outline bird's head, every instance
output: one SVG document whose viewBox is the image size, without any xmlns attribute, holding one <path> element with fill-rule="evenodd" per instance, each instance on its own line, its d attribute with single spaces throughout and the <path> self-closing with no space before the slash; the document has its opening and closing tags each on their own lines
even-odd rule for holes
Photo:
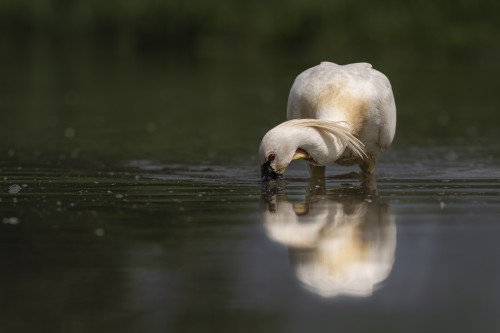
<svg viewBox="0 0 500 333">
<path fill-rule="evenodd" d="M 290 163 L 293 160 L 301 158 L 309 158 L 309 156 L 305 150 L 298 148 L 289 131 L 285 130 L 284 126 L 277 126 L 266 133 L 262 140 L 259 151 L 260 164 L 261 168 L 261 178 L 263 181 L 276 180 L 282 178 L 283 174 Z"/>
<path fill-rule="evenodd" d="M 273 152 L 269 152 L 268 154 L 265 154 L 264 158 L 261 164 L 261 180 L 266 181 L 273 180 L 277 180 L 282 178 L 284 170 L 278 171 L 276 165 L 277 154 Z"/>
</svg>

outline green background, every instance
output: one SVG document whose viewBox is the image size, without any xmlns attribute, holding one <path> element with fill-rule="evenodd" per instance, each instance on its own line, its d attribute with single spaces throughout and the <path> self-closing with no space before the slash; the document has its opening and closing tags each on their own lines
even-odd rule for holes
<svg viewBox="0 0 500 333">
<path fill-rule="evenodd" d="M 285 119 L 288 92 L 295 77 L 303 70 L 327 59 L 340 64 L 367 61 L 391 79 L 398 109 L 398 124 L 395 145 L 420 144 L 451 139 L 455 143 L 497 138 L 499 95 L 497 85 L 500 68 L 499 22 L 500 4 L 494 1 L 256 1 L 248 2 L 223 0 L 211 1 L 51 1 L 5 0 L 0 3 L 0 153 L 20 159 L 66 157 L 89 159 L 158 159 L 166 162 L 199 163 L 254 163 L 260 139 L 266 131 Z"/>
</svg>

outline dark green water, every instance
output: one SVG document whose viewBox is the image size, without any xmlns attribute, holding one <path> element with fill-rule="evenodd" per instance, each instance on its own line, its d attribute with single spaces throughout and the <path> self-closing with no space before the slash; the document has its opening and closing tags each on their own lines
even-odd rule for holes
<svg viewBox="0 0 500 333">
<path fill-rule="evenodd" d="M 293 167 L 281 193 L 262 192 L 258 171 L 253 165 L 172 165 L 148 160 L 124 162 L 106 166 L 89 166 L 82 163 L 50 165 L 8 166 L 2 168 L 0 243 L 2 270 L 0 281 L 1 325 L 4 332 L 81 332 L 238 331 L 293 332 L 335 330 L 352 332 L 379 331 L 461 331 L 493 332 L 499 328 L 498 309 L 500 305 L 500 266 L 495 254 L 500 250 L 499 199 L 500 187 L 499 156 L 482 147 L 451 148 L 392 150 L 379 167 L 378 196 L 363 193 L 354 180 L 327 179 L 326 189 L 308 185 L 303 166 Z M 442 152 L 450 150 L 451 160 L 441 160 Z"/>
<path fill-rule="evenodd" d="M 421 59 L 418 52 L 404 58 L 377 55 L 374 66 L 387 74 L 392 81 L 398 108 L 398 127 L 394 146 L 382 157 L 377 174 L 377 195 L 364 193 L 356 180 L 329 178 L 324 186 L 308 185 L 305 165 L 298 163 L 288 171 L 281 193 L 262 191 L 256 155 L 262 134 L 285 118 L 287 93 L 296 74 L 326 58 L 321 51 L 304 57 L 262 56 L 207 58 L 138 57 L 118 52 L 118 56 L 72 43 L 53 49 L 42 40 L 2 56 L 0 83 L 0 310 L 0 332 L 496 332 L 500 330 L 500 264 L 496 257 L 500 249 L 500 147 L 498 143 L 498 66 L 480 57 L 449 57 L 427 48 L 428 59 Z M 344 61 L 371 61 L 348 56 L 343 54 Z M 351 171 L 332 167 L 330 175 Z"/>
</svg>

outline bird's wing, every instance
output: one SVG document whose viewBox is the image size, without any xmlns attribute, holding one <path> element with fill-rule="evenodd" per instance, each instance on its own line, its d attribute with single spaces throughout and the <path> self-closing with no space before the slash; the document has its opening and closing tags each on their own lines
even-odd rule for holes
<svg viewBox="0 0 500 333">
<path fill-rule="evenodd" d="M 378 144 L 383 150 L 389 147 L 395 135 L 396 125 L 396 108 L 395 101 L 391 85 L 387 77 L 378 71 L 374 71 L 374 79 L 378 92 L 378 97 L 376 100 L 374 109 L 376 113 L 379 131 L 379 140 Z"/>
<path fill-rule="evenodd" d="M 289 95 L 288 102 L 287 115 L 288 119 L 302 118 L 325 119 L 336 121 L 348 121 L 345 116 L 338 112 L 338 107 L 362 100 L 362 91 L 358 88 L 362 87 L 363 83 L 372 79 L 372 66 L 368 63 L 358 63 L 341 66 L 330 62 L 322 62 L 321 64 L 306 70 L 299 75 L 295 80 L 293 84 Z M 354 94 L 349 92 L 354 90 Z"/>
<path fill-rule="evenodd" d="M 383 74 L 376 70 L 368 63 L 358 63 L 341 66 L 333 63 L 324 62 L 319 65 L 306 70 L 297 77 L 292 86 L 288 99 L 287 118 L 292 119 L 322 119 L 346 123 L 353 133 L 361 137 L 370 137 L 369 141 L 377 140 L 377 146 L 384 148 L 389 146 L 394 136 L 395 128 L 395 108 L 394 99 L 389 81 Z"/>
<path fill-rule="evenodd" d="M 328 62 L 323 62 L 319 65 L 308 69 L 299 74 L 295 80 L 290 91 L 287 108 L 287 119 L 307 118 L 314 119 L 318 119 L 319 117 L 317 112 L 319 100 L 326 86 L 331 85 L 340 79 L 339 75 L 341 66 Z"/>
</svg>

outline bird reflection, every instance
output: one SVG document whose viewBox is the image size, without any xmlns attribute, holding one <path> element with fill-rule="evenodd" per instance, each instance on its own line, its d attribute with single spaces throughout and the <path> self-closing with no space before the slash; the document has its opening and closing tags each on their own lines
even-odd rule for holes
<svg viewBox="0 0 500 333">
<path fill-rule="evenodd" d="M 369 190 L 341 187 L 327 193 L 323 182 L 313 180 L 309 185 L 304 203 L 292 203 L 282 189 L 263 189 L 262 202 L 262 218 L 269 238 L 288 246 L 290 263 L 298 279 L 310 290 L 324 297 L 333 297 L 338 295 L 365 296 L 371 295 L 378 285 L 387 278 L 392 269 L 396 244 L 396 229 L 394 217 L 386 203 L 381 202 L 374 189 Z"/>
</svg>

